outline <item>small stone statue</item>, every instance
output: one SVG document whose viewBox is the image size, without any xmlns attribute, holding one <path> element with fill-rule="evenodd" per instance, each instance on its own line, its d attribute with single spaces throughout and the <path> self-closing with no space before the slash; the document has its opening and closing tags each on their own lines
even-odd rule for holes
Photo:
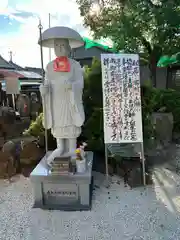
<svg viewBox="0 0 180 240">
<path fill-rule="evenodd" d="M 2 83 L 0 83 L 0 106 L 7 106 L 7 97 L 6 93 L 2 88 Z"/>
<path fill-rule="evenodd" d="M 57 147 L 47 159 L 47 162 L 50 166 L 52 162 L 56 157 L 65 156 L 72 156 L 75 154 L 76 146 L 76 141 L 77 137 L 81 134 L 81 127 L 84 123 L 85 117 L 82 99 L 83 87 L 84 87 L 83 72 L 80 64 L 76 61 L 67 57 L 71 51 L 70 42 L 67 38 L 59 38 L 54 40 L 54 52 L 57 57 L 54 61 L 49 62 L 46 68 L 45 81 L 40 87 L 41 96 L 44 100 L 43 106 L 43 110 L 45 106 L 46 114 L 44 117 L 44 125 L 47 129 L 51 129 L 51 133 L 56 139 L 57 143 Z"/>
<path fill-rule="evenodd" d="M 30 101 L 28 95 L 24 94 L 20 94 L 17 100 L 16 105 L 18 111 L 21 117 L 29 117 L 30 111 Z"/>
<path fill-rule="evenodd" d="M 41 106 L 39 101 L 38 100 L 37 94 L 34 92 L 31 93 L 30 104 L 30 114 L 31 120 L 35 120 L 37 117 L 39 113 L 40 109 Z"/>
</svg>

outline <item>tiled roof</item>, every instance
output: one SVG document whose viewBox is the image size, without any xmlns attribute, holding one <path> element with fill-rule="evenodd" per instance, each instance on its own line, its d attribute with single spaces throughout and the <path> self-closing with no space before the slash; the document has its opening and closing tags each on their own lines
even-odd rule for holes
<svg viewBox="0 0 180 240">
<path fill-rule="evenodd" d="M 6 77 L 12 77 L 23 78 L 24 76 L 23 75 L 19 73 L 14 70 L 8 69 L 10 70 L 6 69 L 0 69 L 0 76 L 5 78 Z"/>
<path fill-rule="evenodd" d="M 39 74 L 34 72 L 26 71 L 15 71 L 18 73 L 24 76 L 24 78 L 28 78 L 29 80 L 29 78 L 34 79 L 40 79 L 43 77 Z"/>
<path fill-rule="evenodd" d="M 11 61 L 9 63 L 18 71 L 20 71 L 20 73 L 25 75 L 25 79 L 26 78 L 30 77 L 31 74 L 31 78 L 36 78 L 34 79 L 43 78 L 41 77 L 42 73 L 42 69 L 41 68 L 29 67 L 24 67 L 24 68 L 18 65 Z"/>
<path fill-rule="evenodd" d="M 42 74 L 42 69 L 40 68 L 30 67 L 26 67 L 24 68 L 26 72 L 27 71 L 28 71 L 40 74 L 41 76 Z"/>
<path fill-rule="evenodd" d="M 42 72 L 41 68 L 37 68 L 27 67 L 24 68 L 18 65 L 11 61 L 6 61 L 0 54 L 0 76 L 1 78 L 6 77 L 17 77 L 21 79 L 42 79 L 41 72 Z"/>
<path fill-rule="evenodd" d="M 20 79 L 42 79 L 42 76 L 38 74 L 33 72 L 23 71 L 14 70 L 8 69 L 10 70 L 6 69 L 0 69 L 0 76 L 5 77 L 3 78 L 8 77 L 18 77 Z"/>
<path fill-rule="evenodd" d="M 17 70 L 26 70 L 24 68 L 11 61 L 9 61 L 9 64 Z"/>
<path fill-rule="evenodd" d="M 15 69 L 13 66 L 0 55 L 0 69 L 3 69 L 1 68 L 6 69 Z"/>
</svg>

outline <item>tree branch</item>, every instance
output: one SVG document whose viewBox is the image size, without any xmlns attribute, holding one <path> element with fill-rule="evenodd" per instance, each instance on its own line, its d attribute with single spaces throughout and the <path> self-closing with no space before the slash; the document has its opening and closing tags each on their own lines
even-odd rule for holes
<svg viewBox="0 0 180 240">
<path fill-rule="evenodd" d="M 161 5 L 155 4 L 151 1 L 153 0 L 146 0 L 146 1 L 150 7 L 155 8 L 159 7 Z"/>
<path fill-rule="evenodd" d="M 147 50 L 150 55 L 152 51 L 152 48 L 149 42 L 143 37 L 141 39 L 143 45 Z"/>
</svg>

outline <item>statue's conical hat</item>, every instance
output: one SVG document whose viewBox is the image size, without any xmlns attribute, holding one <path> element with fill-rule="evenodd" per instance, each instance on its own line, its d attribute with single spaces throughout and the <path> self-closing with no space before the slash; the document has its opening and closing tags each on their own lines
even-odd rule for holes
<svg viewBox="0 0 180 240">
<path fill-rule="evenodd" d="M 68 39 L 70 44 L 71 48 L 76 48 L 80 47 L 84 45 L 84 42 L 82 38 L 79 33 L 72 29 L 67 27 L 61 26 L 56 26 L 58 27 L 53 27 L 46 30 L 42 33 L 42 42 L 41 42 L 39 38 L 38 44 L 42 43 L 42 44 L 43 47 L 54 48 L 54 40 L 57 39 Z"/>
</svg>

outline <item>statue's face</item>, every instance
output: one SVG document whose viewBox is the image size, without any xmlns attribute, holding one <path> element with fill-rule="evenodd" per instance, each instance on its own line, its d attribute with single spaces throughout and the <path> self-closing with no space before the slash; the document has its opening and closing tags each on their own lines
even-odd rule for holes
<svg viewBox="0 0 180 240">
<path fill-rule="evenodd" d="M 59 40 L 55 40 L 54 43 L 54 51 L 56 56 L 59 57 L 64 56 L 68 56 L 71 50 L 69 43 L 70 42 L 66 39 L 57 39 Z"/>
</svg>

